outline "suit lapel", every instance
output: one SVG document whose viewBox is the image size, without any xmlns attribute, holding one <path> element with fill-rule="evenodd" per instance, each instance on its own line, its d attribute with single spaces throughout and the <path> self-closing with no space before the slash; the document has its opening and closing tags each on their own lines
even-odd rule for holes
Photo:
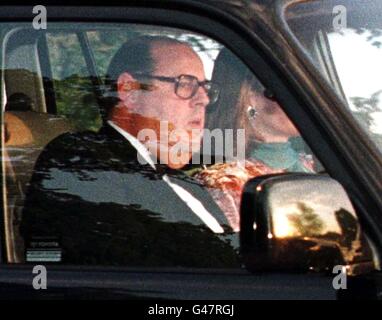
<svg viewBox="0 0 382 320">
<path fill-rule="evenodd" d="M 162 179 L 163 183 L 162 187 L 168 190 L 165 194 L 171 194 L 180 199 L 183 204 L 182 212 L 188 212 L 189 215 L 196 215 L 200 220 L 200 212 L 196 212 L 195 206 L 190 205 L 195 199 L 202 204 L 207 213 L 221 225 L 226 226 L 230 226 L 225 216 L 204 187 L 197 181 L 180 170 L 175 170 L 168 167 L 167 165 L 154 163 L 155 170 L 148 164 L 144 165 L 139 163 L 138 158 L 138 151 L 129 140 L 114 129 L 108 126 L 103 129 L 103 131 L 108 137 L 108 139 L 112 139 L 111 147 L 113 152 L 117 154 L 117 157 L 126 159 L 127 163 L 132 164 L 141 170 L 147 171 L 156 180 Z M 184 189 L 187 192 L 176 192 L 176 186 L 175 188 L 171 186 L 163 180 L 164 176 L 167 176 L 168 181 Z M 171 199 L 162 199 L 165 201 L 171 206 Z"/>
<path fill-rule="evenodd" d="M 194 179 L 180 171 L 175 174 L 172 172 L 167 174 L 171 182 L 181 187 L 187 191 L 190 195 L 200 202 L 209 213 L 213 217 L 218 221 L 220 225 L 228 226 L 229 224 L 227 219 L 218 206 L 209 194 L 207 190 L 198 182 Z M 187 201 L 192 199 L 182 199 L 183 201 Z"/>
</svg>

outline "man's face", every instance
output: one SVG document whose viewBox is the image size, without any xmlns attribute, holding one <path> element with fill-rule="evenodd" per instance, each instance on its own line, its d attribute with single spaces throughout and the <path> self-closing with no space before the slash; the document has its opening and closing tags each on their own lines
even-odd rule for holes
<svg viewBox="0 0 382 320">
<path fill-rule="evenodd" d="M 157 88 L 152 91 L 147 91 L 142 93 L 140 101 L 141 114 L 162 121 L 168 121 L 170 126 L 176 129 L 180 128 L 185 130 L 200 129 L 204 129 L 205 112 L 205 108 L 209 101 L 208 97 L 204 89 L 200 87 L 194 97 L 187 99 L 183 99 L 177 96 L 175 92 L 175 84 L 152 79 L 152 84 Z M 202 62 L 195 52 L 186 45 L 169 46 L 157 44 L 152 47 L 152 54 L 155 66 L 153 74 L 157 76 L 176 77 L 185 74 L 194 76 L 200 81 L 205 80 L 204 68 Z"/>
<path fill-rule="evenodd" d="M 129 112 L 133 112 L 136 116 L 134 125 L 135 129 L 133 134 L 139 137 L 139 130 L 150 129 L 155 131 L 158 138 L 163 137 L 163 133 L 159 132 L 160 126 L 168 123 L 169 139 L 165 141 L 160 141 L 162 150 L 169 148 L 175 144 L 183 143 L 185 144 L 189 143 L 189 153 L 184 152 L 183 156 L 188 160 L 192 157 L 191 146 L 192 143 L 194 153 L 200 146 L 201 134 L 204 127 L 205 117 L 205 108 L 210 101 L 204 88 L 199 87 L 195 95 L 189 99 L 183 99 L 175 94 L 175 83 L 166 82 L 154 79 L 141 81 L 147 83 L 149 80 L 152 85 L 153 90 L 139 90 L 136 95 L 136 102 L 133 101 L 135 108 L 130 108 Z M 204 68 L 202 62 L 196 53 L 192 49 L 185 45 L 169 45 L 159 43 L 152 45 L 151 54 L 153 58 L 154 66 L 153 76 L 177 77 L 181 75 L 191 75 L 195 77 L 200 81 L 205 81 Z M 182 167 L 185 163 L 177 165 L 172 164 L 172 167 Z M 177 134 L 178 130 L 182 130 L 183 134 Z"/>
</svg>

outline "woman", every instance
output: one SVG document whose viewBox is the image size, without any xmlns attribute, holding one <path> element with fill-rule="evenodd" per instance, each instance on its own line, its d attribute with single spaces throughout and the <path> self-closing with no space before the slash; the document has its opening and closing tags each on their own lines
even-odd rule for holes
<svg viewBox="0 0 382 320">
<path fill-rule="evenodd" d="M 227 49 L 223 49 L 216 60 L 212 80 L 220 85 L 221 93 L 218 101 L 209 108 L 206 121 L 206 129 L 213 130 L 217 128 L 222 129 L 245 130 L 245 139 L 246 161 L 240 161 L 236 160 L 224 163 L 217 163 L 197 173 L 195 177 L 200 181 L 205 184 L 218 204 L 226 215 L 234 231 L 239 231 L 239 220 L 240 200 L 244 184 L 251 178 L 266 174 L 284 172 L 314 172 L 311 157 L 302 152 L 297 152 L 293 147 L 291 140 L 299 137 L 299 132 L 280 107 L 270 93 L 265 90 L 259 82 L 245 66 L 231 53 Z M 238 140 L 234 145 L 234 155 L 239 144 Z"/>
</svg>

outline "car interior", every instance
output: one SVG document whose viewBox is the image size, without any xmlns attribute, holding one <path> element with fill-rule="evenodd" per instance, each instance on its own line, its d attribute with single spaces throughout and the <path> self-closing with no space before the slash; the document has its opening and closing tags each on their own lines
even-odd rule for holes
<svg viewBox="0 0 382 320">
<path fill-rule="evenodd" d="M 100 120 L 99 95 L 103 82 L 98 74 L 93 52 L 86 37 L 89 31 L 84 28 L 74 29 L 58 27 L 50 27 L 49 33 L 33 30 L 29 27 L 23 27 L 21 23 L 19 28 L 8 28 L 5 42 L 3 75 L 5 95 L 5 106 L 3 115 L 5 126 L 5 137 L 3 155 L 6 160 L 3 169 L 5 191 L 7 203 L 4 204 L 6 229 L 7 259 L 9 263 L 18 263 L 23 262 L 24 256 L 23 240 L 18 232 L 26 191 L 33 172 L 35 163 L 44 147 L 52 140 L 64 133 L 87 129 L 96 130 Z M 78 43 L 79 56 L 83 59 L 83 70 L 79 70 L 79 75 L 72 75 L 64 69 L 69 67 L 75 57 L 68 53 L 61 55 L 65 60 L 60 62 L 65 68 L 59 72 L 67 76 L 57 80 L 54 71 L 55 66 L 51 66 L 51 59 L 55 52 L 49 52 L 48 41 L 53 41 L 56 34 L 70 34 Z M 91 112 L 86 113 L 91 115 L 91 125 L 77 122 L 85 117 L 81 113 L 84 108 Z M 72 105 L 76 107 L 66 113 L 61 110 L 63 105 Z M 70 90 L 71 94 L 63 98 Z"/>
<path fill-rule="evenodd" d="M 41 34 L 21 28 L 10 33 L 5 48 L 5 55 L 4 82 L 7 102 L 5 106 L 4 119 L 6 134 L 5 148 L 6 170 L 6 187 L 8 204 L 4 206 L 7 210 L 5 222 L 7 226 L 6 243 L 13 248 L 8 248 L 8 253 L 15 253 L 8 257 L 9 262 L 16 263 L 22 261 L 22 242 L 17 232 L 21 214 L 25 192 L 32 174 L 35 162 L 46 144 L 62 133 L 71 131 L 75 128 L 69 119 L 48 111 L 52 109 L 46 96 L 48 88 L 44 83 L 41 66 L 44 62 L 39 54 L 38 42 Z"/>
</svg>

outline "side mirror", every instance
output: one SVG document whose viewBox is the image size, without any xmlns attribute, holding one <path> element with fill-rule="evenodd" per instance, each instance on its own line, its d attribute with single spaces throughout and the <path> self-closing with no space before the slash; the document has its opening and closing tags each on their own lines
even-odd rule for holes
<svg viewBox="0 0 382 320">
<path fill-rule="evenodd" d="M 240 246 L 244 264 L 250 272 L 269 271 L 280 271 L 303 272 L 313 271 L 324 272 L 332 272 L 334 266 L 339 265 L 345 266 L 349 275 L 365 273 L 375 269 L 371 250 L 368 242 L 363 233 L 352 205 L 343 187 L 336 181 L 326 176 L 309 174 L 279 174 L 251 179 L 245 186 L 241 203 L 240 238 Z"/>
</svg>

